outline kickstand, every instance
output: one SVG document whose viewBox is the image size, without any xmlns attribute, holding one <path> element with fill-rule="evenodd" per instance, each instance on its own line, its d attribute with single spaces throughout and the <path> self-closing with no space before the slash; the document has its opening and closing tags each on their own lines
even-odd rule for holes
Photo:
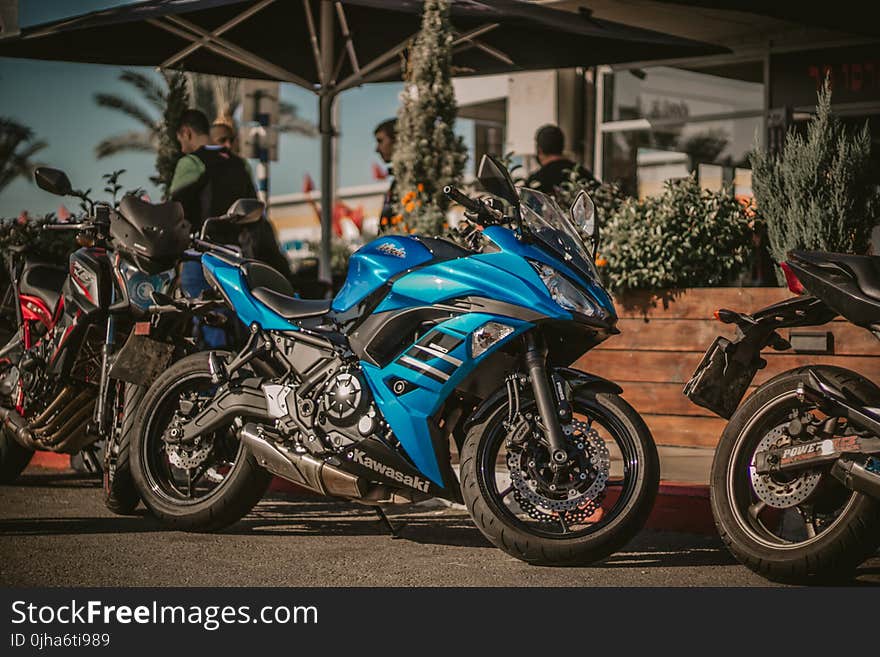
<svg viewBox="0 0 880 657">
<path fill-rule="evenodd" d="M 394 539 L 400 538 L 399 531 L 406 525 L 401 525 L 400 529 L 396 529 L 391 523 L 381 507 L 375 505 L 374 509 L 380 520 L 380 524 L 387 529 Z"/>
</svg>

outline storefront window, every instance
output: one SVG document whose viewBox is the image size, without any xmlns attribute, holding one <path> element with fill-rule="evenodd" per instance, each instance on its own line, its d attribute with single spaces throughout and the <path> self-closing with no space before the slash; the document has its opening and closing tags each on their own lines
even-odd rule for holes
<svg viewBox="0 0 880 657">
<path fill-rule="evenodd" d="M 764 90 L 761 62 L 731 64 L 696 70 L 665 67 L 608 72 L 602 79 L 601 102 L 603 120 L 599 127 L 602 136 L 599 157 L 603 180 L 617 182 L 630 195 L 641 197 L 658 193 L 666 180 L 695 174 L 705 187 L 715 190 L 743 179 L 741 170 L 748 168 L 748 153 L 758 144 L 762 144 Z"/>
</svg>

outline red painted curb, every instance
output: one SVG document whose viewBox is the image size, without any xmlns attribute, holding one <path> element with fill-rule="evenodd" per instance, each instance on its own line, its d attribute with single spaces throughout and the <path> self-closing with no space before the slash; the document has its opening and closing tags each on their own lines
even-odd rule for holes
<svg viewBox="0 0 880 657">
<path fill-rule="evenodd" d="M 59 470 L 66 470 L 70 469 L 70 455 L 45 451 L 36 451 L 31 459 L 27 468 L 35 468 Z"/>
</svg>

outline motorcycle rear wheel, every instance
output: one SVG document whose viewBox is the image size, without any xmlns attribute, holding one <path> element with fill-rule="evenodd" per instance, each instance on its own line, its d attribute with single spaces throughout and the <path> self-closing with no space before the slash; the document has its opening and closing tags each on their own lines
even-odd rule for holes
<svg viewBox="0 0 880 657">
<path fill-rule="evenodd" d="M 207 351 L 185 357 L 176 362 L 152 384 L 137 411 L 131 446 L 132 474 L 142 500 L 156 517 L 171 528 L 187 531 L 215 531 L 233 524 L 249 512 L 262 498 L 271 480 L 271 475 L 258 465 L 255 457 L 225 430 L 216 431 L 210 453 L 203 463 L 190 469 L 200 471 L 204 486 L 198 490 L 199 479 L 191 480 L 183 491 L 176 479 L 181 469 L 171 465 L 162 437 L 181 395 L 186 391 L 200 390 L 206 399 L 210 398 L 211 380 Z"/>
<path fill-rule="evenodd" d="M 535 565 L 575 566 L 600 561 L 623 547 L 644 525 L 652 509 L 659 487 L 659 459 L 650 431 L 638 413 L 617 394 L 575 392 L 571 407 L 580 430 L 566 433 L 572 442 L 571 454 L 576 454 L 588 442 L 589 456 L 577 470 L 553 478 L 555 490 L 547 489 L 545 501 L 554 498 L 564 505 L 566 496 L 577 497 L 583 492 L 578 480 L 583 480 L 583 486 L 597 485 L 593 502 L 585 501 L 579 509 L 555 511 L 542 504 L 540 495 L 533 496 L 524 486 L 526 479 L 509 468 L 511 461 L 527 464 L 530 490 L 540 490 L 541 472 L 550 472 L 552 468 L 542 468 L 538 462 L 546 448 L 536 447 L 523 460 L 508 442 L 510 434 L 504 426 L 508 413 L 507 403 L 503 404 L 482 423 L 470 428 L 463 444 L 461 458 L 461 482 L 462 494 L 473 521 L 484 535 L 498 548 L 519 559 Z M 590 458 L 608 459 L 607 480 L 597 482 Z M 522 414 L 535 413 L 534 401 L 526 399 L 521 404 Z M 501 461 L 506 461 L 508 473 L 501 466 Z M 519 480 L 519 486 L 514 486 L 514 476 Z"/>
<path fill-rule="evenodd" d="M 712 464 L 710 494 L 712 512 L 721 538 L 735 557 L 750 569 L 770 580 L 789 583 L 802 583 L 838 581 L 848 578 L 861 563 L 875 552 L 880 542 L 880 503 L 864 495 L 847 490 L 829 474 L 830 464 L 821 467 L 821 478 L 813 493 L 799 505 L 788 508 L 777 508 L 764 502 L 756 493 L 749 469 L 752 458 L 760 443 L 779 426 L 788 422 L 792 410 L 807 411 L 807 405 L 798 401 L 796 391 L 803 377 L 804 367 L 781 374 L 760 386 L 734 414 L 723 433 Z M 880 405 L 880 388 L 854 372 L 832 366 L 812 366 L 824 377 L 850 392 L 870 406 Z"/>
</svg>

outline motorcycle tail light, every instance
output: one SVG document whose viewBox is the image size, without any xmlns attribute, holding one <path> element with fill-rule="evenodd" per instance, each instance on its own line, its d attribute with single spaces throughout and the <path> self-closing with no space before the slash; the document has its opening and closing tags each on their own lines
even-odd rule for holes
<svg viewBox="0 0 880 657">
<path fill-rule="evenodd" d="M 779 264 L 783 271 L 786 281 L 788 287 L 791 292 L 797 295 L 802 295 L 806 293 L 806 290 L 790 266 L 785 261 Z"/>
</svg>

